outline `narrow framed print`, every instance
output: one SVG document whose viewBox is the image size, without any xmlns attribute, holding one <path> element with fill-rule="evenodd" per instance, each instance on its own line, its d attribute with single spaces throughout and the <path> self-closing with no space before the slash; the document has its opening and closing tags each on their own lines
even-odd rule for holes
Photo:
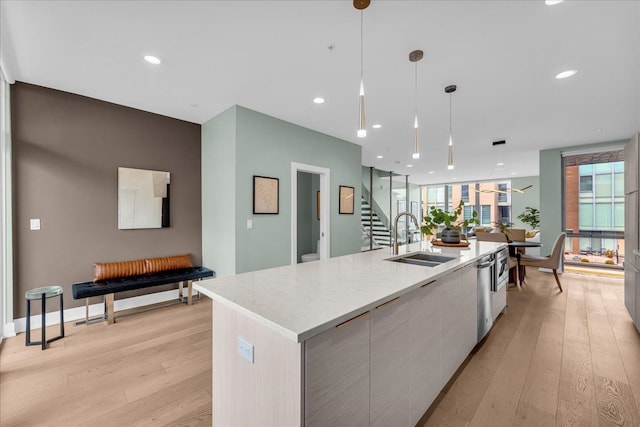
<svg viewBox="0 0 640 427">
<path fill-rule="evenodd" d="M 253 176 L 253 214 L 279 214 L 279 179 L 275 178 L 259 176 Z"/>
<path fill-rule="evenodd" d="M 339 214 L 354 214 L 354 187 L 340 185 L 339 188 Z"/>
</svg>

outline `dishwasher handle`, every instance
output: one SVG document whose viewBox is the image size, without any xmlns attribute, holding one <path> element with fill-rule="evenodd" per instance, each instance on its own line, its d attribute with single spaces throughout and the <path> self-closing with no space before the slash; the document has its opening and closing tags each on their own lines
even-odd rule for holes
<svg viewBox="0 0 640 427">
<path fill-rule="evenodd" d="M 493 266 L 494 264 L 494 262 L 492 261 L 489 262 L 480 264 L 477 264 L 477 268 L 480 269 L 481 269 Z"/>
</svg>

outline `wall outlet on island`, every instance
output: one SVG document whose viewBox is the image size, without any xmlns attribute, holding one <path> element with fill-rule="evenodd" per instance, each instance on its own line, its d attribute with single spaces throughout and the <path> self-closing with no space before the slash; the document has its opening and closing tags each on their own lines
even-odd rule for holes
<svg viewBox="0 0 640 427">
<path fill-rule="evenodd" d="M 239 337 L 238 338 L 238 352 L 242 357 L 248 361 L 253 364 L 254 362 L 254 346 L 250 343 L 246 341 Z"/>
</svg>

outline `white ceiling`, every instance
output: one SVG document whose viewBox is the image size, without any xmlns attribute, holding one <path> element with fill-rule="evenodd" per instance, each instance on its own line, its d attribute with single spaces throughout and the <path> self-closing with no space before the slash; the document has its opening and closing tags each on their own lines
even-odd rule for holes
<svg viewBox="0 0 640 427">
<path fill-rule="evenodd" d="M 202 124 L 235 103 L 363 146 L 363 164 L 410 175 L 411 182 L 428 183 L 538 175 L 538 153 L 540 149 L 630 138 L 640 127 L 640 1 L 570 1 L 549 7 L 542 1 L 373 1 L 364 12 L 364 68 L 368 138 L 356 138 L 358 107 L 360 14 L 349 1 L 0 1 L 1 34 L 0 57 L 8 78 L 71 92 Z M 411 161 L 414 96 L 414 65 L 407 60 L 410 50 L 423 49 L 425 58 L 418 63 L 421 160 Z M 450 100 L 443 87 L 457 83 L 458 91 L 453 94 L 453 126 L 456 168 L 453 172 L 446 171 Z M 504 171 L 496 171 L 492 141 L 506 139 Z M 580 71 L 573 79 L 555 80 L 554 74 L 571 67 Z M 164 61 L 159 67 L 143 62 L 143 54 L 154 54 Z M 317 95 L 327 99 L 321 106 L 311 102 Z M 381 123 L 382 129 L 370 129 L 373 123 Z"/>
</svg>

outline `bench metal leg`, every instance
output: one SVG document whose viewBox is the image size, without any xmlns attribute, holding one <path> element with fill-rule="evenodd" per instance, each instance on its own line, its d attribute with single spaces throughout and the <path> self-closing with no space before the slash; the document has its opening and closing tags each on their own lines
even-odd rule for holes
<svg viewBox="0 0 640 427">
<path fill-rule="evenodd" d="M 188 288 L 188 294 L 187 301 L 187 305 L 192 305 L 192 300 L 193 302 L 192 295 L 193 290 L 192 287 L 192 280 L 188 280 L 187 282 Z"/>
<path fill-rule="evenodd" d="M 46 341 L 46 302 L 45 293 L 42 294 L 41 303 L 41 348 L 43 351 L 46 347 L 47 342 Z"/>
<path fill-rule="evenodd" d="M 105 310 L 108 322 L 108 324 L 114 324 L 115 322 L 114 309 L 114 294 L 112 293 L 110 294 L 106 294 L 105 297 Z"/>
<path fill-rule="evenodd" d="M 88 326 L 90 324 L 106 320 L 106 308 L 105 310 L 105 314 L 100 315 L 92 318 L 89 317 L 89 298 L 85 298 L 85 320 L 80 320 L 75 322 L 75 326 L 81 325 L 83 324 Z"/>
</svg>

